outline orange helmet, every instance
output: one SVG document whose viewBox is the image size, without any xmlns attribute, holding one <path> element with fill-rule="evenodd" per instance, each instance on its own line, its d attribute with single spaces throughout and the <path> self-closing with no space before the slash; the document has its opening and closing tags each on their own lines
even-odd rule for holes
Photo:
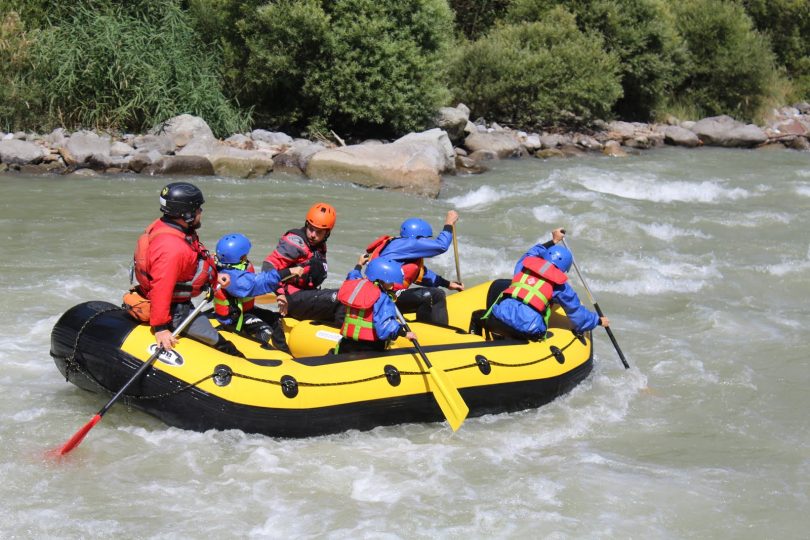
<svg viewBox="0 0 810 540">
<path fill-rule="evenodd" d="M 313 227 L 321 229 L 326 229 L 330 230 L 334 227 L 336 219 L 336 211 L 331 205 L 319 202 L 313 205 L 309 210 L 306 216 L 306 222 Z"/>
</svg>

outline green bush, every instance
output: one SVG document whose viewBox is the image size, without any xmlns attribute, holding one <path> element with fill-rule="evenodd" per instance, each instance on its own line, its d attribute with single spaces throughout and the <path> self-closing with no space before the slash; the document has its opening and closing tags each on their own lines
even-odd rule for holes
<svg viewBox="0 0 810 540">
<path fill-rule="evenodd" d="M 244 39 L 244 67 L 233 83 L 240 101 L 254 106 L 254 117 L 258 125 L 280 126 L 285 127 L 306 125 L 320 110 L 317 94 L 313 93 L 310 87 L 310 79 L 316 75 L 316 61 L 329 53 L 330 31 L 330 20 L 317 0 L 283 0 L 262 6 L 250 16 L 240 21 L 238 26 Z"/>
<path fill-rule="evenodd" d="M 222 135 L 244 130 L 248 125 L 248 117 L 229 102 L 222 93 L 217 56 L 204 48 L 176 0 L 149 0 L 97 9 L 84 6 L 75 7 L 73 16 L 56 26 L 43 28 L 32 50 L 33 74 L 48 99 L 39 127 L 44 128 L 60 125 L 70 128 L 89 127 L 142 131 L 177 114 L 188 113 L 203 117 L 215 133 Z"/>
<path fill-rule="evenodd" d="M 615 105 L 614 110 L 620 117 L 631 120 L 647 121 L 654 117 L 669 93 L 683 79 L 686 54 L 684 43 L 676 29 L 675 22 L 666 1 L 660 0 L 514 0 L 506 19 L 512 22 L 533 22 L 542 20 L 551 8 L 562 5 L 576 15 L 578 28 L 586 32 L 597 32 L 603 36 L 605 49 L 617 55 L 620 62 L 620 72 L 623 96 Z"/>
<path fill-rule="evenodd" d="M 752 19 L 756 28 L 770 39 L 773 51 L 779 64 L 784 66 L 794 86 L 795 99 L 810 100 L 810 3 L 806 0 L 738 0 Z"/>
<path fill-rule="evenodd" d="M 40 98 L 37 87 L 27 84 L 29 52 L 33 39 L 25 30 L 18 14 L 11 10 L 0 18 L 0 130 L 26 129 L 38 108 L 37 104 Z"/>
<path fill-rule="evenodd" d="M 281 0 L 263 6 L 243 18 L 239 25 L 249 54 L 242 77 L 243 85 L 239 94 L 241 102 L 256 104 L 255 114 L 258 121 L 286 128 L 331 128 L 350 136 L 386 136 L 422 128 L 448 96 L 443 80 L 443 61 L 452 39 L 452 14 L 444 0 L 401 0 L 397 2 L 379 2 L 375 0 L 342 0 L 337 2 L 312 0 Z"/>
<path fill-rule="evenodd" d="M 621 95 L 617 56 L 603 51 L 601 35 L 581 32 L 577 27 L 574 16 L 562 8 L 553 8 L 539 22 L 504 25 L 497 27 L 483 38 L 465 46 L 453 61 L 450 76 L 455 98 L 467 104 L 477 114 L 516 126 L 530 127 L 560 123 L 585 123 L 598 118 L 605 118 Z"/>
<path fill-rule="evenodd" d="M 439 106 L 450 98 L 444 82 L 444 73 L 446 54 L 452 41 L 452 15 L 444 0 L 400 0 L 391 3 L 374 0 L 349 0 L 336 3 L 332 12 L 330 54 L 317 59 L 315 74 L 308 82 L 307 88 L 320 102 L 321 111 L 319 120 L 324 123 L 371 134 L 393 135 L 424 128 Z"/>
<path fill-rule="evenodd" d="M 724 0 L 683 0 L 674 7 L 679 32 L 684 36 L 688 46 L 689 60 L 687 75 L 683 82 L 675 91 L 673 99 L 674 104 L 695 110 L 702 116 L 728 114 L 746 121 L 752 121 L 776 90 L 780 83 L 774 65 L 774 58 L 767 39 L 753 29 L 751 20 L 740 5 Z"/>
<path fill-rule="evenodd" d="M 487 33 L 505 15 L 512 0 L 449 0 L 450 7 L 455 13 L 456 26 L 459 32 L 469 39 L 474 40 Z"/>
</svg>

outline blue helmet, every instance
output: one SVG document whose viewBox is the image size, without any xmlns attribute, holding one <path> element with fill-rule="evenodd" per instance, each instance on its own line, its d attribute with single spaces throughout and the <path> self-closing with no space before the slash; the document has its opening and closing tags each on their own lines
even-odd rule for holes
<svg viewBox="0 0 810 540">
<path fill-rule="evenodd" d="M 573 261 L 573 257 L 570 251 L 562 245 L 557 244 L 547 249 L 547 258 L 546 259 L 562 271 L 567 273 L 571 266 Z"/>
<path fill-rule="evenodd" d="M 366 269 L 366 278 L 372 281 L 377 281 L 402 285 L 404 281 L 404 276 L 401 264 L 391 260 L 378 257 L 370 261 Z"/>
<path fill-rule="evenodd" d="M 216 246 L 216 253 L 217 259 L 220 264 L 236 264 L 240 262 L 243 256 L 247 255 L 251 248 L 251 242 L 245 235 L 238 233 L 232 233 L 224 236 L 219 240 Z"/>
<path fill-rule="evenodd" d="M 410 238 L 429 237 L 433 236 L 432 227 L 425 221 L 418 218 L 409 218 L 402 223 L 400 231 L 400 236 L 406 238 Z"/>
</svg>

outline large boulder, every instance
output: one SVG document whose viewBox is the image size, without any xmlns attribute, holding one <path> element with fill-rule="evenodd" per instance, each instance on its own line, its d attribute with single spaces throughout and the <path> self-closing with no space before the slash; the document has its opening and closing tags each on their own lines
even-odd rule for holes
<svg viewBox="0 0 810 540">
<path fill-rule="evenodd" d="M 323 144 L 302 139 L 294 142 L 285 152 L 273 156 L 274 167 L 274 171 L 279 172 L 303 175 L 313 155 L 327 149 Z"/>
<path fill-rule="evenodd" d="M 467 136 L 464 142 L 464 146 L 471 153 L 481 150 L 494 152 L 500 159 L 519 156 L 521 152 L 521 144 L 516 134 L 510 131 L 496 131 L 494 132 L 474 132 Z"/>
<path fill-rule="evenodd" d="M 210 158 L 215 174 L 219 176 L 238 178 L 252 178 L 268 174 L 273 168 L 273 160 L 271 155 L 262 152 L 228 147 L 223 145 L 217 148 L 215 152 Z"/>
<path fill-rule="evenodd" d="M 765 132 L 760 128 L 752 124 L 744 124 L 726 115 L 705 118 L 695 123 L 691 129 L 700 139 L 706 145 L 726 147 L 752 147 L 766 142 L 768 138 Z"/>
<path fill-rule="evenodd" d="M 699 146 L 701 142 L 697 134 L 690 130 L 676 125 L 668 125 L 663 130 L 665 142 L 671 145 L 689 147 L 694 147 Z"/>
<path fill-rule="evenodd" d="M 42 161 L 49 153 L 46 149 L 32 142 L 13 139 L 0 140 L 0 162 L 7 164 L 22 165 L 36 164 Z"/>
<path fill-rule="evenodd" d="M 110 156 L 111 142 L 109 138 L 105 137 L 101 137 L 96 133 L 89 131 L 80 131 L 74 133 L 68 138 L 64 142 L 58 149 L 59 154 L 62 156 L 66 164 L 70 166 L 84 166 L 95 154 L 97 157 L 95 161 L 103 161 Z"/>
<path fill-rule="evenodd" d="M 313 155 L 306 168 L 307 177 L 320 179 L 346 181 L 373 188 L 387 188 L 432 197 L 438 196 L 441 182 L 441 173 L 448 169 L 447 152 L 442 149 L 442 145 L 416 139 L 410 140 L 404 138 L 392 144 L 356 145 L 324 150 Z M 455 156 L 451 145 L 452 167 L 455 168 Z"/>
<path fill-rule="evenodd" d="M 211 176 L 215 173 L 212 163 L 207 158 L 199 156 L 161 156 L 159 159 L 143 168 L 140 173 L 152 175 L 178 175 Z M 133 161 L 130 160 L 130 167 Z"/>
<path fill-rule="evenodd" d="M 214 136 L 212 131 L 208 125 L 202 118 L 187 114 L 184 114 L 171 118 L 153 128 L 148 132 L 153 135 L 165 135 L 169 137 L 175 147 L 184 147 L 193 139 L 198 138 L 214 140 Z"/>
<path fill-rule="evenodd" d="M 453 171 L 455 167 L 455 151 L 449 137 L 448 133 L 438 127 L 427 131 L 415 133 L 410 133 L 394 141 L 392 144 L 413 143 L 419 143 L 431 146 L 444 156 L 444 162 L 441 168 L 440 172 L 444 173 Z"/>
<path fill-rule="evenodd" d="M 446 132 L 452 142 L 461 141 L 465 136 L 465 129 L 469 121 L 469 109 L 461 103 L 459 107 L 443 107 L 438 110 L 435 122 L 437 127 Z"/>
</svg>

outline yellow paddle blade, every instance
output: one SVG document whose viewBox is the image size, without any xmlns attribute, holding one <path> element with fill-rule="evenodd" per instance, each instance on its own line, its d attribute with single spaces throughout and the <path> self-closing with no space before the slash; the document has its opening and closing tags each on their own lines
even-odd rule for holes
<svg viewBox="0 0 810 540">
<path fill-rule="evenodd" d="M 271 304 L 276 303 L 277 299 L 276 294 L 272 293 L 269 293 L 255 297 L 255 302 L 259 304 Z"/>
<path fill-rule="evenodd" d="M 446 373 L 434 366 L 430 366 L 428 371 L 432 378 L 435 388 L 433 394 L 438 404 L 445 416 L 454 432 L 457 431 L 468 415 L 469 409 L 458 390 L 452 383 Z"/>
</svg>

